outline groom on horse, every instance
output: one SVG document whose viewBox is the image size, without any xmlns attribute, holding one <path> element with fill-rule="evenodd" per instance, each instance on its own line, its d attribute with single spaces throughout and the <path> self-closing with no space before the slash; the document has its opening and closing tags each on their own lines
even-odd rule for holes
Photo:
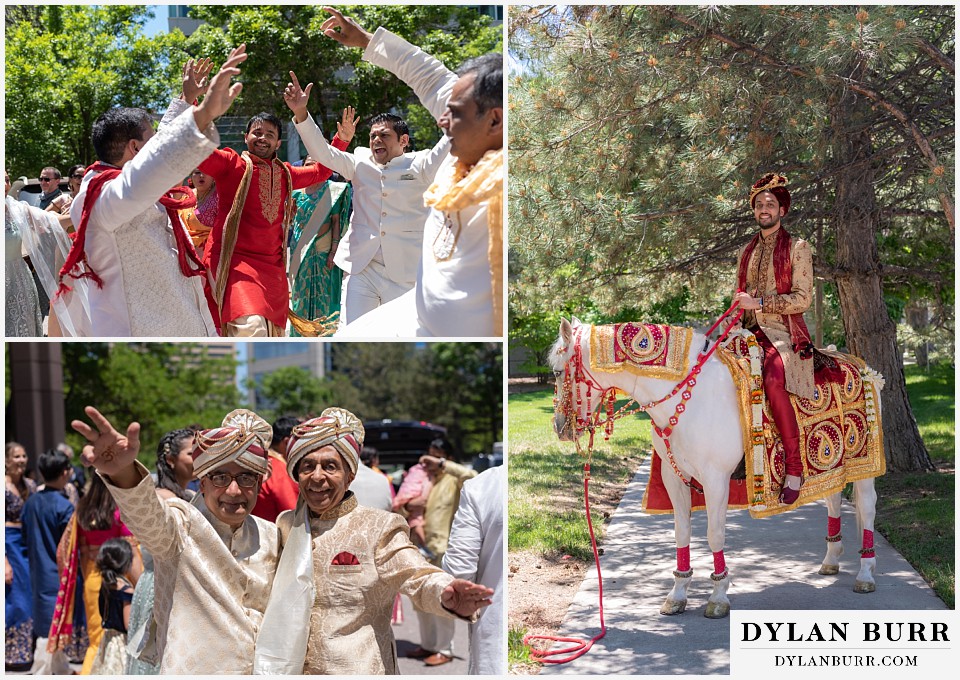
<svg viewBox="0 0 960 680">
<path fill-rule="evenodd" d="M 788 393 L 810 399 L 814 398 L 813 346 L 803 316 L 812 301 L 813 273 L 811 249 L 806 241 L 791 236 L 781 224 L 781 219 L 788 214 L 791 199 L 785 176 L 770 172 L 755 183 L 750 191 L 750 203 L 760 230 L 739 254 L 737 284 L 735 297 L 744 311 L 743 325 L 754 334 L 764 353 L 762 372 L 765 394 L 783 445 L 785 458 L 785 477 L 779 500 L 787 506 L 797 501 L 803 481 L 798 422 Z"/>
</svg>

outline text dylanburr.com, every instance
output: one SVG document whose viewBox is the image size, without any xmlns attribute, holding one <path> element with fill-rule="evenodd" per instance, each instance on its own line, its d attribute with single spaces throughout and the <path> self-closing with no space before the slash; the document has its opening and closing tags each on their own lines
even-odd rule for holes
<svg viewBox="0 0 960 680">
<path fill-rule="evenodd" d="M 730 617 L 730 673 L 733 678 L 759 677 L 774 671 L 778 677 L 818 677 L 810 673 L 823 673 L 823 677 L 839 677 L 839 673 L 868 674 L 872 677 L 883 676 L 918 677 L 925 672 L 929 677 L 960 666 L 960 648 L 954 640 L 960 632 L 956 610 L 888 611 L 812 611 L 794 610 L 742 611 L 732 610 Z"/>
</svg>

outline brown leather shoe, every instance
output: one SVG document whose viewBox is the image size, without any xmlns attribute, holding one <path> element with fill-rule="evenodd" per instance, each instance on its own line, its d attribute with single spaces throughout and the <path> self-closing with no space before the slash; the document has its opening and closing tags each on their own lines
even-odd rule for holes
<svg viewBox="0 0 960 680">
<path fill-rule="evenodd" d="M 425 658 L 424 661 L 425 665 L 430 666 L 437 666 L 445 664 L 451 662 L 454 658 L 438 652 L 434 654 Z"/>
<path fill-rule="evenodd" d="M 425 659 L 432 656 L 435 656 L 437 653 L 433 651 L 424 649 L 423 647 L 419 646 L 405 653 L 405 658 L 421 659 Z"/>
</svg>

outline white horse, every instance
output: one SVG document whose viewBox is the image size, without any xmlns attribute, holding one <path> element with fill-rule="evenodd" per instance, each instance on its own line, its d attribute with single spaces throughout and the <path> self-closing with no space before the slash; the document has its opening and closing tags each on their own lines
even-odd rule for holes
<svg viewBox="0 0 960 680">
<path fill-rule="evenodd" d="M 723 618 L 729 614 L 730 604 L 727 595 L 729 576 L 724 564 L 725 518 L 728 504 L 729 481 L 744 453 L 735 385 L 726 366 L 713 355 L 702 367 L 686 407 L 669 437 L 676 464 L 687 479 L 694 477 L 703 486 L 708 522 L 708 543 L 714 555 L 715 571 L 711 576 L 714 586 L 705 613 L 707 618 Z M 578 438 L 583 431 L 568 416 L 575 414 L 582 425 L 600 404 L 603 390 L 615 387 L 629 394 L 640 404 L 648 404 L 662 398 L 674 389 L 676 382 L 639 376 L 628 372 L 607 372 L 591 369 L 590 352 L 591 326 L 563 319 L 560 328 L 560 335 L 550 354 L 550 361 L 559 385 L 554 427 L 561 440 L 569 441 Z M 678 566 L 673 587 L 661 608 L 661 614 L 679 614 L 685 610 L 692 571 L 688 567 L 691 530 L 691 498 L 689 489 L 666 463 L 668 459 L 663 440 L 654 434 L 653 443 L 663 462 L 663 480 L 674 510 Z M 854 590 L 863 593 L 874 592 L 876 559 L 872 550 L 876 495 L 872 477 L 854 482 L 858 527 L 865 540 L 860 563 Z M 828 526 L 827 550 L 819 574 L 837 574 L 843 549 L 839 531 L 841 496 L 839 492 L 827 498 Z M 565 375 L 575 376 L 578 362 L 596 384 L 588 398 L 584 389 L 579 407 L 571 394 L 561 394 L 561 383 Z M 666 428 L 681 396 L 679 394 L 647 410 L 648 415 L 661 429 Z M 690 347 L 689 366 L 695 366 L 700 348 L 705 347 L 705 336 L 695 332 Z"/>
</svg>

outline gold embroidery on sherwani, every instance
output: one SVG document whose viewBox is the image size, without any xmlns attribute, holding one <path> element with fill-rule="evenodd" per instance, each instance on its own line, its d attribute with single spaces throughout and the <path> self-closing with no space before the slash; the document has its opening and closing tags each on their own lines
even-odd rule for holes
<svg viewBox="0 0 960 680">
<path fill-rule="evenodd" d="M 811 399 L 814 391 L 814 381 L 812 361 L 802 361 L 793 350 L 789 332 L 783 321 L 783 314 L 802 313 L 808 309 L 812 300 L 813 278 L 812 258 L 809 243 L 793 236 L 791 246 L 792 288 L 789 293 L 781 294 L 777 292 L 773 255 L 778 231 L 766 237 L 762 237 L 753 252 L 747 268 L 746 290 L 756 297 L 763 297 L 763 309 L 746 311 L 743 318 L 743 326 L 749 328 L 755 325 L 761 327 L 782 358 L 786 376 L 786 388 L 789 393 Z M 738 258 L 738 269 L 744 254 L 743 248 Z"/>
<path fill-rule="evenodd" d="M 352 493 L 338 506 L 320 516 L 310 516 L 315 593 L 312 611 L 303 674 L 373 675 L 398 673 L 394 639 L 390 621 L 393 602 L 397 591 L 407 595 L 417 609 L 433 614 L 454 616 L 442 608 L 439 594 L 454 578 L 426 562 L 410 541 L 407 524 L 396 514 L 358 505 Z M 292 525 L 293 512 L 285 512 L 277 520 L 284 537 L 288 535 Z M 354 555 L 360 564 L 332 564 L 335 557 L 344 552 Z"/>
<path fill-rule="evenodd" d="M 279 160 L 275 159 L 271 162 L 260 164 L 259 181 L 259 191 L 262 213 L 268 223 L 273 224 L 277 219 L 280 211 L 283 176 L 284 174 Z"/>
<path fill-rule="evenodd" d="M 121 511 L 122 519 L 155 558 L 155 596 L 154 615 L 157 625 L 157 646 L 162 655 L 160 674 L 208 675 L 213 673 L 243 675 L 252 673 L 254 642 L 271 589 L 280 551 L 279 533 L 275 525 L 252 516 L 246 519 L 240 529 L 234 530 L 213 517 L 199 493 L 192 503 L 177 499 L 160 502 L 146 467 L 136 463 L 143 480 L 133 489 L 121 489 L 106 482 Z"/>
</svg>

